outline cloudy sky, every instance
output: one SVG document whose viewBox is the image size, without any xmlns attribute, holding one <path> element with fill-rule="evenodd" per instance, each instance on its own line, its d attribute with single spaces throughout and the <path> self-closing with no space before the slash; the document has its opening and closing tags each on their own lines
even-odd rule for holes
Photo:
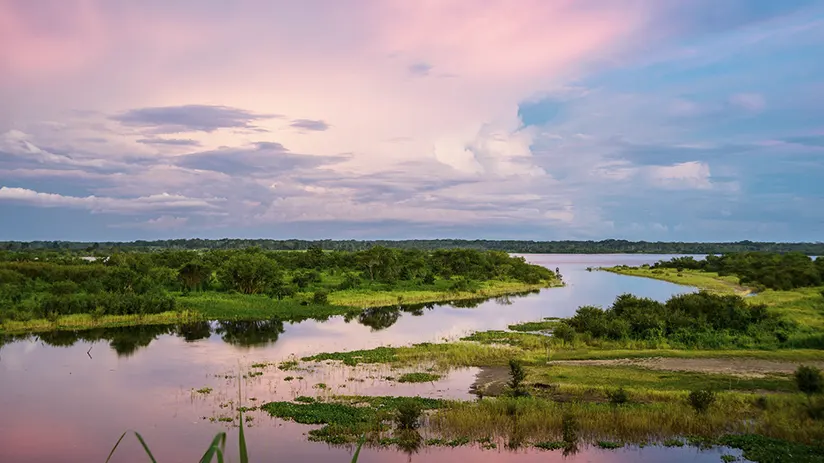
<svg viewBox="0 0 824 463">
<path fill-rule="evenodd" d="M 718 240 L 822 240 L 824 223 L 824 0 L 0 0 L 0 239 L 130 240 L 177 237 L 360 238 L 435 238 Z"/>
</svg>

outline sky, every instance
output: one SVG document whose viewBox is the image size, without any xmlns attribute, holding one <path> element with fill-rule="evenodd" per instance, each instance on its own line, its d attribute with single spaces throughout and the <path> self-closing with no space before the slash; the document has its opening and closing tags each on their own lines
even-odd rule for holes
<svg viewBox="0 0 824 463">
<path fill-rule="evenodd" d="M 558 240 L 614 238 L 657 241 L 823 241 L 824 219 L 824 0 L 249 0 L 0 0 L 0 240 L 125 240 L 201 237 L 376 239 L 442 238 Z"/>
</svg>

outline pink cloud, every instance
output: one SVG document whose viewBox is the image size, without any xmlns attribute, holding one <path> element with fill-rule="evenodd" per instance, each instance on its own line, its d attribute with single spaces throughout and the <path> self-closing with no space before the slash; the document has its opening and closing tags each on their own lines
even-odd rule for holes
<svg viewBox="0 0 824 463">
<path fill-rule="evenodd" d="M 615 44 L 617 39 L 633 30 L 643 18 L 637 10 L 609 2 L 597 9 L 577 9 L 575 0 L 523 0 L 515 6 L 508 0 L 490 0 L 482 2 L 457 0 L 424 0 L 413 2 L 402 0 L 380 2 L 373 19 L 379 40 L 375 42 L 379 47 L 408 54 L 445 71 L 495 77 L 529 74 L 550 70 L 559 65 L 566 65 L 585 54 L 596 53 Z"/>
<path fill-rule="evenodd" d="M 24 78 L 36 77 L 54 72 L 71 72 L 88 64 L 106 48 L 105 34 L 106 25 L 93 0 L 66 0 L 62 1 L 40 2 L 13 1 L 0 3 L 0 71 Z"/>
</svg>

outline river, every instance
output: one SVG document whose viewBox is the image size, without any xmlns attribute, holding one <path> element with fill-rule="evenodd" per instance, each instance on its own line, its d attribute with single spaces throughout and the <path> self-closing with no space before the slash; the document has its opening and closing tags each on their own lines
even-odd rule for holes
<svg viewBox="0 0 824 463">
<path fill-rule="evenodd" d="M 473 331 L 504 328 L 511 323 L 572 315 L 580 305 L 609 305 L 618 294 L 627 293 L 663 300 L 674 294 L 695 290 L 666 282 L 585 270 L 589 267 L 645 264 L 672 257 L 661 255 L 525 255 L 530 262 L 560 270 L 567 285 L 527 295 L 480 302 L 475 307 L 455 307 L 443 304 L 371 311 L 359 317 L 333 317 L 326 321 L 235 323 L 210 322 L 183 327 L 140 327 L 23 337 L 0 346 L 0 463 L 103 462 L 122 431 L 135 430 L 141 433 L 160 462 L 197 462 L 213 436 L 228 426 L 208 418 L 222 415 L 221 405 L 237 396 L 237 384 L 232 377 L 255 362 L 276 361 L 307 354 L 456 339 Z M 262 402 L 312 394 L 419 395 L 434 397 L 471 398 L 467 387 L 473 382 L 477 369 L 456 370 L 437 383 L 401 384 L 381 379 L 390 373 L 387 367 L 341 367 L 302 373 L 303 379 L 283 381 L 289 373 L 272 368 L 245 383 L 243 395 Z M 428 447 L 411 456 L 394 450 L 364 449 L 360 462 L 453 461 L 460 458 L 469 461 L 544 462 L 551 461 L 587 462 L 717 462 L 722 451 L 655 447 L 604 450 L 589 448 L 565 459 L 560 452 L 487 450 L 471 447 L 447 448 Z M 257 462 L 300 461 L 349 462 L 352 449 L 307 442 L 305 434 L 310 427 L 275 419 L 256 411 L 247 431 L 251 460 Z M 147 462 L 137 440 L 128 437 L 111 460 L 115 462 Z M 237 428 L 229 428 L 228 454 L 235 456 Z M 212 394 L 198 394 L 193 389 L 212 387 Z M 319 392 L 314 386 L 322 381 L 329 388 Z"/>
</svg>

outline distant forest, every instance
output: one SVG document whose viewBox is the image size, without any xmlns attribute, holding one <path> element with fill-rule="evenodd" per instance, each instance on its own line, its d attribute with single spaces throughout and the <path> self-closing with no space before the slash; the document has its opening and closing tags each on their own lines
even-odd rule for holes
<svg viewBox="0 0 824 463">
<path fill-rule="evenodd" d="M 493 250 L 517 253 L 559 253 L 582 254 L 617 253 L 652 254 L 717 254 L 749 251 L 784 252 L 797 252 L 809 255 L 824 255 L 824 242 L 808 243 L 787 243 L 743 241 L 735 242 L 655 242 L 616 240 L 588 241 L 550 241 L 438 239 L 430 240 L 319 240 L 223 239 L 172 239 L 168 240 L 121 242 L 94 242 L 38 241 L 28 242 L 0 241 L 0 250 L 18 251 L 23 250 L 57 250 L 84 251 L 177 249 L 182 250 L 209 250 L 259 247 L 265 250 L 305 250 L 315 244 L 325 250 L 356 251 L 368 249 L 374 246 L 382 246 L 391 248 L 427 250 L 463 248 L 481 250 Z"/>
</svg>

